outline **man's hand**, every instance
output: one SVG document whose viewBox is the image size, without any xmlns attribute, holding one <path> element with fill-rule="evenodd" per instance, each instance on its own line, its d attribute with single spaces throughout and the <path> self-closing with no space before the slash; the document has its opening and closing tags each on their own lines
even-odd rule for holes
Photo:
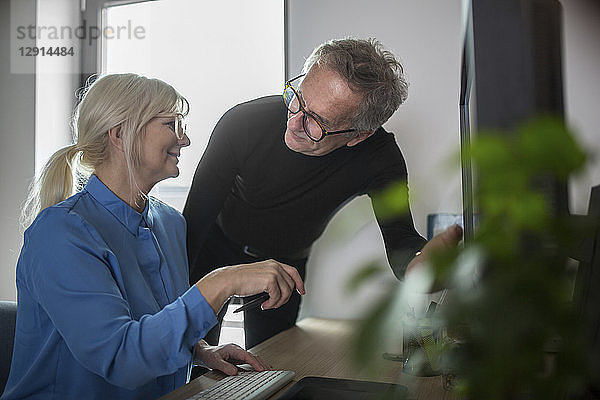
<svg viewBox="0 0 600 400">
<path fill-rule="evenodd" d="M 423 248 L 411 261 L 407 267 L 406 276 L 412 270 L 419 267 L 422 263 L 426 262 L 432 253 L 457 246 L 462 238 L 463 230 L 459 225 L 455 224 L 450 226 L 443 232 L 435 236 L 429 241 L 426 244 Z"/>
<path fill-rule="evenodd" d="M 238 371 L 236 365 L 243 364 L 250 364 L 255 371 L 262 371 L 272 369 L 271 365 L 261 360 L 256 356 L 244 350 L 240 347 L 234 344 L 230 344 L 219 346 L 209 346 L 205 341 L 201 341 L 196 344 L 195 358 L 194 363 L 201 364 L 209 368 L 219 370 L 228 375 L 236 375 Z"/>
</svg>

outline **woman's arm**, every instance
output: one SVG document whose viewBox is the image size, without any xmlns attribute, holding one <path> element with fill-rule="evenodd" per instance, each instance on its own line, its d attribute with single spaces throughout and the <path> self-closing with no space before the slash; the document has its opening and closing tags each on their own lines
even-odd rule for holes
<svg viewBox="0 0 600 400">
<path fill-rule="evenodd" d="M 154 314 L 146 314 L 136 320 L 127 297 L 136 294 L 126 292 L 120 284 L 122 271 L 129 266 L 120 264 L 114 253 L 103 244 L 102 238 L 77 215 L 64 213 L 59 210 L 51 210 L 43 215 L 26 238 L 22 251 L 18 278 L 44 310 L 53 326 L 67 346 L 75 359 L 85 368 L 101 376 L 112 384 L 130 389 L 138 387 L 159 376 L 173 373 L 190 362 L 194 346 L 216 322 L 215 313 L 195 286 Z M 155 299 L 148 299 L 150 305 Z"/>
</svg>

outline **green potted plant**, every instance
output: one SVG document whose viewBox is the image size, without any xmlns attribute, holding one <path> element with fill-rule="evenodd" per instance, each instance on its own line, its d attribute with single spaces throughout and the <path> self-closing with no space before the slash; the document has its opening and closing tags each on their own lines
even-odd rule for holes
<svg viewBox="0 0 600 400">
<path fill-rule="evenodd" d="M 572 303 L 574 271 L 566 267 L 573 238 L 578 237 L 584 227 L 571 226 L 569 219 L 553 210 L 553 205 L 542 183 L 566 184 L 568 177 L 584 167 L 586 156 L 561 121 L 553 118 L 542 118 L 528 123 L 511 133 L 479 133 L 468 151 L 478 174 L 476 197 L 477 210 L 481 217 L 474 239 L 462 247 L 433 255 L 427 268 L 434 284 L 450 287 L 447 299 L 434 315 L 432 324 L 445 334 L 428 344 L 427 354 L 437 367 L 447 375 L 450 389 L 471 399 L 563 399 L 581 389 L 588 379 L 588 365 L 580 323 Z M 392 328 L 392 320 L 406 317 L 406 296 L 412 289 L 409 282 L 392 287 L 364 320 L 356 336 L 356 358 L 367 363 L 374 338 L 379 338 L 382 343 L 401 339 Z M 379 266 L 370 265 L 353 279 L 352 287 L 377 273 Z M 382 201 L 392 204 L 394 196 L 407 196 L 404 192 L 382 194 Z"/>
</svg>

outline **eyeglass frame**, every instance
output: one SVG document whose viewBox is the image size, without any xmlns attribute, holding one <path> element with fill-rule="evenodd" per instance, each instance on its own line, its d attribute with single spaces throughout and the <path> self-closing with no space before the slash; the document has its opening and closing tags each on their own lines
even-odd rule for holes
<svg viewBox="0 0 600 400">
<path fill-rule="evenodd" d="M 187 128 L 187 124 L 183 123 L 181 126 L 181 130 L 182 134 L 180 136 L 179 132 L 180 122 L 181 119 L 182 123 L 185 117 L 184 115 L 180 113 L 176 113 L 175 115 L 164 116 L 167 117 L 173 117 L 174 121 L 172 122 L 170 121 L 164 124 L 168 126 L 170 130 L 174 133 L 177 139 L 178 140 L 182 140 L 186 135 Z M 173 127 L 171 127 L 171 123 L 173 123 Z"/>
<path fill-rule="evenodd" d="M 287 110 L 294 115 L 298 114 L 299 112 L 303 112 L 302 125 L 307 137 L 314 142 L 321 142 L 326 136 L 357 131 L 355 128 L 333 131 L 328 131 L 319 120 L 318 116 L 311 113 L 305 109 L 304 100 L 291 84 L 294 81 L 306 75 L 305 72 L 285 82 L 284 91 L 283 89 L 282 98 Z M 308 132 L 306 125 L 306 121 L 308 117 L 311 117 L 321 129 L 323 135 L 318 139 L 314 139 Z M 298 111 L 294 112 L 290 109 L 286 100 L 285 94 L 288 88 L 291 88 L 298 100 L 299 107 Z"/>
</svg>

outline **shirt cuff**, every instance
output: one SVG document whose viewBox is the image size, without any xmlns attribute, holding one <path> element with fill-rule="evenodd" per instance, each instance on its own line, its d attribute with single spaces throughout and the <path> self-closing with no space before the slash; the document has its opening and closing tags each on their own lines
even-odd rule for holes
<svg viewBox="0 0 600 400">
<path fill-rule="evenodd" d="M 202 339 L 211 328 L 217 324 L 217 318 L 212 308 L 195 285 L 194 285 L 181 296 L 181 298 L 184 304 L 185 304 L 192 331 L 196 341 Z"/>
</svg>

